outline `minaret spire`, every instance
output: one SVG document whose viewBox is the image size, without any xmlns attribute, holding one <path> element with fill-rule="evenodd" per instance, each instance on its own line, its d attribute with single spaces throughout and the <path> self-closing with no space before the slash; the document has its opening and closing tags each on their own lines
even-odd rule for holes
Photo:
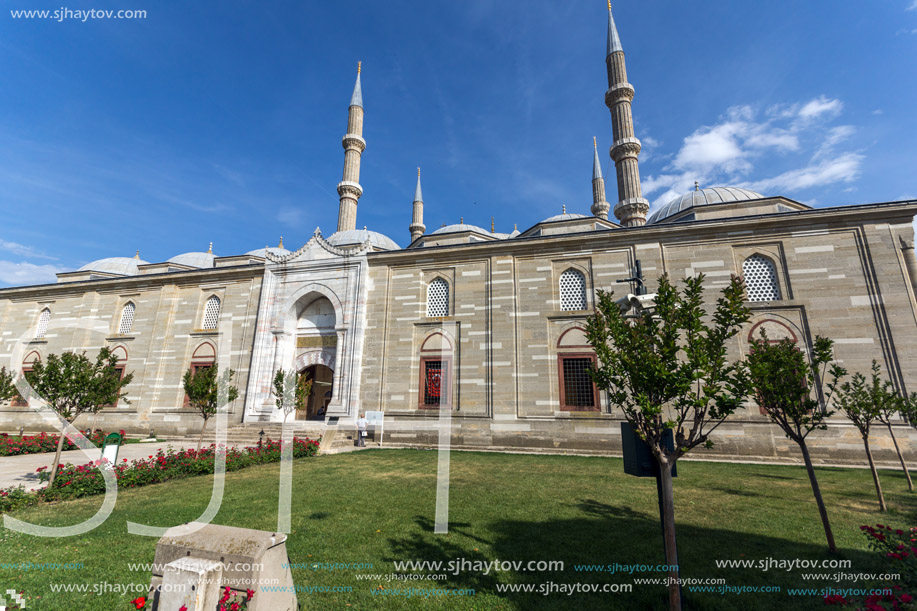
<svg viewBox="0 0 917 611">
<path fill-rule="evenodd" d="M 594 216 L 607 220 L 610 206 L 606 200 L 605 185 L 601 170 L 601 165 L 597 150 L 596 138 L 594 136 L 594 157 L 592 182 L 593 192 L 593 202 L 591 210 Z"/>
<path fill-rule="evenodd" d="M 345 157 L 342 181 L 338 184 L 337 188 L 340 198 L 340 205 L 337 231 L 353 230 L 356 226 L 357 203 L 363 192 L 359 180 L 361 157 L 366 145 L 365 141 L 362 137 L 363 125 L 363 106 L 360 73 L 361 73 L 361 62 L 358 62 L 358 71 L 349 109 L 347 132 L 341 141 L 345 152 Z"/>
<path fill-rule="evenodd" d="M 417 169 L 417 181 L 413 204 L 413 213 L 412 222 L 409 228 L 411 235 L 411 242 L 415 241 L 424 234 L 425 226 L 423 223 L 423 199 L 421 187 L 420 172 L 419 166 Z"/>
<path fill-rule="evenodd" d="M 639 173 L 638 160 L 641 144 L 634 134 L 634 129 L 631 104 L 634 96 L 634 88 L 627 80 L 625 56 L 613 17 L 609 0 L 608 7 L 609 12 L 606 62 L 609 89 L 605 93 L 605 102 L 611 113 L 614 141 L 609 153 L 615 164 L 618 190 L 618 200 L 614 208 L 615 215 L 626 227 L 641 226 L 646 223 L 646 215 L 649 209 L 649 203 L 642 195 Z"/>
</svg>

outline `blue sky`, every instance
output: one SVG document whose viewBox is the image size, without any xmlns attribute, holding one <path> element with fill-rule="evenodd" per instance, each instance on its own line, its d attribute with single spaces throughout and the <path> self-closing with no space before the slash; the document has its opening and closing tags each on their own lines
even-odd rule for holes
<svg viewBox="0 0 917 611">
<path fill-rule="evenodd" d="M 300 247 L 319 225 L 327 237 L 335 230 L 343 156 L 341 144 L 357 61 L 362 59 L 366 141 L 357 222 L 407 245 L 416 167 L 422 166 L 427 231 L 460 219 L 488 228 L 493 215 L 498 232 L 525 228 L 562 209 L 589 214 L 593 136 L 597 137 L 606 177 L 610 177 L 611 120 L 604 104 L 606 8 L 602 1 L 560 3 L 553 0 L 437 2 L 167 2 L 147 0 L 99 1 L 65 5 L 72 10 L 146 9 L 146 19 L 14 19 L 8 10 L 62 8 L 42 0 L 9 0 L 0 14 L 0 210 L 0 286 L 55 281 L 54 274 L 99 258 L 135 254 L 154 262 L 213 244 L 217 255 L 237 254 L 283 240 L 288 248 Z M 886 201 L 917 196 L 917 68 L 917 0 L 858 1 L 833 0 L 780 3 L 669 0 L 656 2 L 618 2 L 614 10 L 636 96 L 633 106 L 637 135 L 645 143 L 640 165 L 645 194 L 655 207 L 693 186 L 734 184 L 820 206 Z"/>
</svg>

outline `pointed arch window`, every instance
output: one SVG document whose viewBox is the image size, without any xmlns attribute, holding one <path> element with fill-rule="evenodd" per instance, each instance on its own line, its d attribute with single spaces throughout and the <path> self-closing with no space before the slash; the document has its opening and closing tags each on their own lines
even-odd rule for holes
<svg viewBox="0 0 917 611">
<path fill-rule="evenodd" d="M 571 268 L 566 270 L 560 275 L 559 284 L 559 290 L 561 309 L 563 311 L 576 311 L 587 309 L 586 291 L 586 284 L 584 274 L 578 270 Z"/>
<path fill-rule="evenodd" d="M 771 259 L 759 254 L 753 254 L 743 262 L 742 266 L 746 289 L 747 299 L 751 302 L 758 302 L 775 301 L 781 299 L 775 264 Z"/>
<path fill-rule="evenodd" d="M 42 356 L 37 352 L 33 351 L 24 358 L 21 367 L 21 375 L 24 377 L 26 373 L 32 371 L 35 363 L 40 361 Z M 22 395 L 17 392 L 16 396 L 11 401 L 9 405 L 19 407 L 28 407 L 28 402 Z"/>
<path fill-rule="evenodd" d="M 592 380 L 589 371 L 596 367 L 596 356 L 586 337 L 584 328 L 575 327 L 564 332 L 557 343 L 558 361 L 559 398 L 561 411 L 580 411 L 597 412 L 601 409 L 598 389 Z"/>
<path fill-rule="evenodd" d="M 47 332 L 51 317 L 51 312 L 49 308 L 44 308 L 41 312 L 39 316 L 37 327 L 35 335 L 35 339 L 44 339 Z"/>
<path fill-rule="evenodd" d="M 428 286 L 427 295 L 427 317 L 442 317 L 449 316 L 449 284 L 445 279 L 438 277 L 431 281 Z"/>
<path fill-rule="evenodd" d="M 435 332 L 426 338 L 421 346 L 420 353 L 420 368 L 419 395 L 418 408 L 427 409 L 451 408 L 452 404 L 453 382 L 453 344 L 442 332 Z"/>
<path fill-rule="evenodd" d="M 205 305 L 203 323 L 202 328 L 205 330 L 213 330 L 217 329 L 220 315 L 221 305 L 220 299 L 215 295 L 208 298 Z"/>
<path fill-rule="evenodd" d="M 120 320 L 118 333 L 121 335 L 125 335 L 130 333 L 134 322 L 135 306 L 134 302 L 129 302 L 123 306 Z"/>
</svg>

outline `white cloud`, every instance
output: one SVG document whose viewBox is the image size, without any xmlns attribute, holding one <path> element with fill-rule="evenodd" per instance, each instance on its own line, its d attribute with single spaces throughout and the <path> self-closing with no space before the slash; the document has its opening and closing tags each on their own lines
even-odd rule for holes
<svg viewBox="0 0 917 611">
<path fill-rule="evenodd" d="M 657 174 L 648 174 L 643 181 L 643 191 L 647 196 L 654 195 L 653 209 L 694 188 L 695 180 L 703 187 L 737 184 L 769 194 L 782 193 L 792 197 L 798 190 L 838 183 L 852 183 L 859 175 L 864 155 L 840 148 L 857 132 L 854 125 L 831 126 L 830 121 L 842 112 L 844 106 L 841 100 L 820 96 L 803 103 L 780 104 L 764 109 L 756 109 L 746 104 L 728 108 L 718 123 L 697 129 L 683 140 L 681 148 L 673 155 L 673 160 Z M 776 175 L 762 179 L 762 166 L 776 165 L 780 169 L 772 170 Z"/>
<path fill-rule="evenodd" d="M 25 262 L 17 263 L 0 260 L 0 282 L 9 285 L 19 286 L 20 285 L 29 285 L 53 283 L 57 281 L 56 273 L 67 271 L 66 269 L 51 265 L 37 265 Z"/>
<path fill-rule="evenodd" d="M 0 249 L 20 256 L 45 259 L 55 259 L 55 258 L 41 253 L 37 251 L 32 247 L 14 242 L 4 240 L 0 238 Z"/>
<path fill-rule="evenodd" d="M 835 158 L 831 159 L 799 169 L 788 171 L 774 177 L 747 183 L 748 188 L 761 192 L 771 192 L 783 190 L 791 192 L 813 187 L 839 182 L 850 183 L 858 177 L 863 156 L 855 153 L 847 153 Z"/>
<path fill-rule="evenodd" d="M 908 6 L 906 10 L 910 11 L 911 10 L 917 10 L 917 0 L 912 0 L 911 4 Z"/>
<path fill-rule="evenodd" d="M 843 104 L 840 100 L 834 99 L 829 99 L 821 95 L 820 97 L 812 100 L 801 107 L 798 112 L 798 116 L 804 120 L 810 120 L 818 118 L 824 115 L 831 116 L 837 116 L 843 108 Z"/>
</svg>

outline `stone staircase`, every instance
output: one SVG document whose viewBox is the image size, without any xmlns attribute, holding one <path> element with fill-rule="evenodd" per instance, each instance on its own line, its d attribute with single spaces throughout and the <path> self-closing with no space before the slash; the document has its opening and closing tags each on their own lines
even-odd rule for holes
<svg viewBox="0 0 917 611">
<path fill-rule="evenodd" d="M 324 422 L 308 422 L 297 421 L 288 424 L 295 437 L 307 437 L 311 439 L 321 439 L 320 453 L 336 453 L 381 446 L 377 441 L 366 440 L 366 448 L 358 448 L 353 445 L 356 434 L 355 429 L 343 427 L 326 427 Z M 230 426 L 227 431 L 226 442 L 228 446 L 250 446 L 257 445 L 262 431 L 264 440 L 281 440 L 282 425 L 278 423 L 255 423 L 243 423 Z M 210 423 L 203 437 L 203 444 L 208 445 L 215 442 L 215 431 L 213 423 Z M 197 435 L 192 434 L 182 438 L 183 441 L 197 440 Z"/>
</svg>

